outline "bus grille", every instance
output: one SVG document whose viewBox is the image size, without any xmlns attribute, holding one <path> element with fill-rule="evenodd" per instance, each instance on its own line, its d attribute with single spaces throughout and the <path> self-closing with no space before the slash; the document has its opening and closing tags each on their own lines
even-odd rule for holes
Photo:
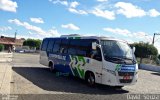
<svg viewBox="0 0 160 100">
<path fill-rule="evenodd" d="M 134 72 L 118 72 L 118 75 L 121 76 L 129 75 L 130 76 L 134 76 Z"/>
<path fill-rule="evenodd" d="M 134 72 L 118 72 L 118 75 L 121 77 L 125 76 L 129 76 L 133 77 L 134 76 Z M 120 83 L 131 83 L 132 81 L 132 79 L 119 79 Z"/>
<path fill-rule="evenodd" d="M 132 79 L 124 80 L 125 79 L 120 79 L 120 83 L 131 83 L 132 81 Z"/>
</svg>

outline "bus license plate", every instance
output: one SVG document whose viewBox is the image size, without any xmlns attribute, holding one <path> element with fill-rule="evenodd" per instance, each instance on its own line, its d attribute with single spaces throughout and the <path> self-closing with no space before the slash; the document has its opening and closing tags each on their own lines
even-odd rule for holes
<svg viewBox="0 0 160 100">
<path fill-rule="evenodd" d="M 127 80 L 131 79 L 131 76 L 127 75 L 125 76 L 123 76 L 124 81 L 125 80 Z"/>
</svg>

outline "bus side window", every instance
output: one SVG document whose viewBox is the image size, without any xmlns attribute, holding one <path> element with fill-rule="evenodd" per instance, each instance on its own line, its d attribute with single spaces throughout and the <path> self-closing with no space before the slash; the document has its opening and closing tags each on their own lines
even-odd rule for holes
<svg viewBox="0 0 160 100">
<path fill-rule="evenodd" d="M 76 52 L 77 46 L 77 40 L 75 39 L 71 39 L 68 47 L 68 54 L 71 55 L 77 55 L 77 50 Z"/>
<path fill-rule="evenodd" d="M 79 48 L 78 50 L 77 48 L 77 55 L 82 56 L 86 57 L 84 56 L 86 56 L 86 52 L 83 48 Z"/>
<path fill-rule="evenodd" d="M 76 55 L 76 48 L 72 47 L 68 49 L 68 54 L 71 55 Z"/>
<path fill-rule="evenodd" d="M 46 51 L 48 43 L 48 40 L 44 40 L 42 44 L 41 50 L 44 51 Z"/>
<path fill-rule="evenodd" d="M 100 48 L 98 46 L 96 50 L 92 50 L 91 57 L 92 58 L 99 61 L 102 61 L 102 57 Z"/>
<path fill-rule="evenodd" d="M 48 52 L 52 52 L 52 51 L 54 44 L 54 40 L 50 40 L 48 44 L 47 50 Z"/>
<path fill-rule="evenodd" d="M 53 53 L 59 53 L 60 51 L 60 44 L 61 40 L 56 40 L 54 44 Z"/>
<path fill-rule="evenodd" d="M 67 39 L 62 39 L 60 50 L 60 53 L 63 54 L 67 54 L 69 44 L 69 40 Z"/>
</svg>

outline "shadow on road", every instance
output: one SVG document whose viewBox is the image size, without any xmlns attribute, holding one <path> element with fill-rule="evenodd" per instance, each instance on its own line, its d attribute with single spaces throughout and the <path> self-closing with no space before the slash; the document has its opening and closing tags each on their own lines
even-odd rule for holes
<svg viewBox="0 0 160 100">
<path fill-rule="evenodd" d="M 73 93 L 90 94 L 98 94 L 102 95 L 113 94 L 119 94 L 128 93 L 129 91 L 121 89 L 117 89 L 113 87 L 101 85 L 97 85 L 95 88 L 89 87 L 87 86 L 83 80 L 69 76 L 56 76 L 56 74 L 55 73 L 51 73 L 48 69 L 49 68 L 37 67 L 12 67 L 13 71 L 14 71 L 22 76 L 33 83 L 35 85 L 45 90 L 49 91 L 64 92 Z"/>
<path fill-rule="evenodd" d="M 158 73 L 159 72 L 155 73 L 151 73 L 151 74 L 160 76 L 160 72 Z"/>
</svg>

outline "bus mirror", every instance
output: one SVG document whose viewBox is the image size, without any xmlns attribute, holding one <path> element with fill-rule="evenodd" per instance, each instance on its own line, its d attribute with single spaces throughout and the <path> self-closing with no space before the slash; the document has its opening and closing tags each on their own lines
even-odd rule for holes
<svg viewBox="0 0 160 100">
<path fill-rule="evenodd" d="M 96 42 L 92 42 L 92 49 L 95 50 L 96 50 L 97 47 L 97 43 Z"/>
<path fill-rule="evenodd" d="M 135 47 L 134 47 L 132 48 L 133 52 L 134 54 L 136 49 Z"/>
</svg>

